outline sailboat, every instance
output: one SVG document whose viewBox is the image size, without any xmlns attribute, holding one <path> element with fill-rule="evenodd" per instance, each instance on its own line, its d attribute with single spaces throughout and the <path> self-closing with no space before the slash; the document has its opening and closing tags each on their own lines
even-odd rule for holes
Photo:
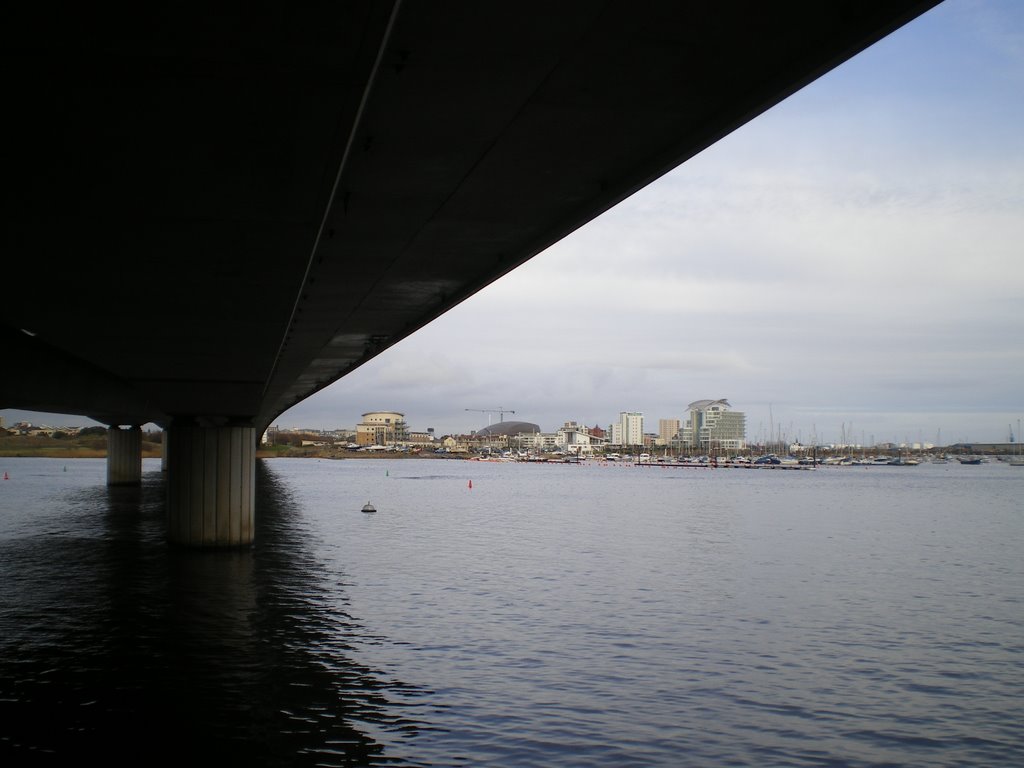
<svg viewBox="0 0 1024 768">
<path fill-rule="evenodd" d="M 1018 418 L 1018 429 L 1016 441 L 1016 452 L 1008 463 L 1011 466 L 1024 466 L 1024 457 L 1021 453 L 1020 436 L 1021 438 L 1021 420 Z"/>
</svg>

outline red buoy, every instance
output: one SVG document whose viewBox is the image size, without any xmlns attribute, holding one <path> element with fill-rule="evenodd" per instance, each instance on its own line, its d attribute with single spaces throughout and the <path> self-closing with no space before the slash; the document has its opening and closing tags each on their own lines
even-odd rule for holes
<svg viewBox="0 0 1024 768">
<path fill-rule="evenodd" d="M 469 480 L 468 484 L 468 488 L 471 489 L 472 489 L 473 486 L 472 481 L 473 480 Z"/>
</svg>

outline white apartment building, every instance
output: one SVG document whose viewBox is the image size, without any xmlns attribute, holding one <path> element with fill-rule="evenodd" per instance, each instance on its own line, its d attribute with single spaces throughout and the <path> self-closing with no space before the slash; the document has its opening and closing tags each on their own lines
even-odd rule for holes
<svg viewBox="0 0 1024 768">
<path fill-rule="evenodd" d="M 608 441 L 604 438 L 600 438 L 590 434 L 589 429 L 584 426 L 579 426 L 575 421 L 568 421 L 556 432 L 556 442 L 557 448 L 571 454 L 583 456 L 593 455 L 594 447 L 603 447 Z"/>
<path fill-rule="evenodd" d="M 558 433 L 539 433 L 525 434 L 522 437 L 522 447 L 526 449 L 529 440 L 530 449 L 538 452 L 549 453 L 558 450 Z"/>
<path fill-rule="evenodd" d="M 618 422 L 613 423 L 610 427 L 610 437 L 609 444 L 617 446 L 643 446 L 644 442 L 643 423 L 643 414 L 639 412 L 620 412 Z"/>
</svg>

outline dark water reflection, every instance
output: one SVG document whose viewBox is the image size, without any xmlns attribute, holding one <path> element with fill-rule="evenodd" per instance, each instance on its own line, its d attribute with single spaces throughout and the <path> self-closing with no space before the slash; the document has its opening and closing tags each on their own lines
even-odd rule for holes
<svg viewBox="0 0 1024 768">
<path fill-rule="evenodd" d="M 0 753 L 5 764 L 96 760 L 138 764 L 193 762 L 258 765 L 391 765 L 366 726 L 415 735 L 417 725 L 398 715 L 388 700 L 392 690 L 406 698 L 417 693 L 347 658 L 346 637 L 360 629 L 346 613 L 344 583 L 326 583 L 316 558 L 305 547 L 299 512 L 272 472 L 261 466 L 257 476 L 257 544 L 252 550 L 201 552 L 167 547 L 164 541 L 164 478 L 148 471 L 141 489 L 80 487 L 47 502 L 68 511 L 46 533 L 5 539 L 0 546 Z"/>
<path fill-rule="evenodd" d="M 0 482 L 0 766 L 101 760 L 105 764 L 540 766 L 789 766 L 793 768 L 907 766 L 1024 765 L 1024 564 L 1023 473 L 1002 465 L 822 470 L 818 472 L 695 471 L 621 466 L 510 465 L 475 462 L 273 460 L 258 467 L 257 546 L 245 551 L 197 552 L 164 544 L 164 479 L 151 464 L 139 490 L 105 489 L 102 461 L 2 460 L 13 479 Z M 360 513 L 369 498 L 380 513 Z"/>
</svg>

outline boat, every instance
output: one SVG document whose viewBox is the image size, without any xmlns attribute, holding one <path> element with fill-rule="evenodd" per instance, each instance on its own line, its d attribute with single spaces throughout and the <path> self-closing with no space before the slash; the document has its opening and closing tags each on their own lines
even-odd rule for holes
<svg viewBox="0 0 1024 768">
<path fill-rule="evenodd" d="M 362 513 L 374 513 L 378 510 L 368 501 L 362 508 Z"/>
<path fill-rule="evenodd" d="M 1009 466 L 1019 467 L 1020 466 L 1024 466 L 1024 457 L 1021 453 L 1021 445 L 1020 441 L 1021 433 L 1021 420 L 1018 418 L 1018 427 L 1016 441 L 1016 453 L 1012 455 L 1009 461 Z"/>
<path fill-rule="evenodd" d="M 963 457 L 958 457 L 959 464 L 970 465 L 980 465 L 982 461 L 980 457 L 974 456 L 967 456 Z"/>
<path fill-rule="evenodd" d="M 892 466 L 915 466 L 920 465 L 918 461 L 912 458 L 903 459 L 902 450 L 898 455 L 888 461 L 888 464 Z"/>
</svg>

